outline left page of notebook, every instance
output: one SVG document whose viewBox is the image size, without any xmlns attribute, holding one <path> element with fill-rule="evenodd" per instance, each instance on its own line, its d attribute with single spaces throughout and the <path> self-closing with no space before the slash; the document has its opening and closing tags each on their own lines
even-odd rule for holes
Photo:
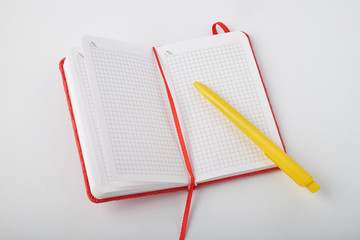
<svg viewBox="0 0 360 240">
<path fill-rule="evenodd" d="M 65 75 L 75 121 L 85 167 L 88 180 L 92 195 L 99 199 L 118 196 L 151 191 L 170 188 L 184 186 L 184 184 L 153 182 L 128 181 L 114 179 L 109 170 L 109 165 L 106 160 L 104 154 L 104 148 L 103 141 L 100 135 L 98 117 L 95 109 L 93 97 L 85 64 L 85 58 L 82 50 L 78 48 L 73 50 L 69 56 L 65 60 L 64 65 Z"/>
<path fill-rule="evenodd" d="M 187 184 L 188 178 L 178 139 L 165 89 L 158 74 L 155 61 L 150 48 L 144 48 L 123 42 L 95 37 L 84 37 L 83 46 L 85 61 L 89 76 L 89 81 L 93 96 L 94 107 L 98 117 L 98 123 L 99 133 L 103 141 L 104 158 L 108 165 L 111 176 L 118 180 L 137 181 L 179 183 Z"/>
</svg>

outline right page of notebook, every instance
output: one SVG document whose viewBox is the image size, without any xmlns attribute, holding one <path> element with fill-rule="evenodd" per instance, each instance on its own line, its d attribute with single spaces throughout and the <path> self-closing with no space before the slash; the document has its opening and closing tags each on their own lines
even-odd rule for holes
<svg viewBox="0 0 360 240">
<path fill-rule="evenodd" d="M 164 72 L 177 109 L 187 148 L 191 161 L 196 179 L 198 183 L 270 168 L 275 166 L 253 142 L 194 88 L 193 82 L 198 81 L 208 86 L 242 114 L 280 147 L 282 148 L 281 140 L 252 51 L 249 40 L 243 32 L 231 32 L 162 46 L 157 49 Z"/>
</svg>

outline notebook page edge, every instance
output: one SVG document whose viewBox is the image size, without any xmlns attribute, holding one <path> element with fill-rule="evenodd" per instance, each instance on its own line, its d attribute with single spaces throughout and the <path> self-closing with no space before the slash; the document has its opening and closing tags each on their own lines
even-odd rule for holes
<svg viewBox="0 0 360 240">
<path fill-rule="evenodd" d="M 90 112 L 89 102 L 87 101 L 84 93 L 85 89 L 83 82 L 83 78 L 80 73 L 79 65 L 77 60 L 77 54 L 83 51 L 79 48 L 74 48 L 71 53 L 66 59 L 64 64 L 64 68 L 67 80 L 68 87 L 73 109 L 83 156 L 86 171 L 92 195 L 99 199 L 151 191 L 183 186 L 186 186 L 183 184 L 163 183 L 151 182 L 135 182 L 115 180 L 108 182 L 104 177 L 106 174 L 103 169 L 103 163 L 99 162 L 99 148 L 96 134 L 91 120 L 92 116 Z"/>
<path fill-rule="evenodd" d="M 133 44 L 130 44 L 115 40 L 100 38 L 99 37 L 85 36 L 83 39 L 83 46 L 86 58 L 86 63 L 88 67 L 91 87 L 94 89 L 96 102 L 95 100 L 96 107 L 100 112 L 104 111 L 101 105 L 101 99 L 96 81 L 96 74 L 94 70 L 94 63 L 90 51 L 90 44 L 96 43 L 99 47 L 113 51 L 120 51 L 129 54 L 135 54 L 139 55 L 144 54 L 144 51 L 149 51 L 149 59 L 152 58 L 151 52 L 151 48 L 140 47 Z M 114 157 L 110 146 L 111 144 L 108 138 L 109 134 L 106 122 L 103 115 L 99 114 L 101 125 L 101 131 L 104 138 L 106 149 L 107 157 L 111 169 L 111 173 L 116 179 L 120 179 L 130 181 L 160 182 L 179 183 L 187 183 L 187 177 L 170 176 L 152 175 L 124 174 L 119 174 L 116 170 L 116 166 L 114 161 Z"/>
</svg>

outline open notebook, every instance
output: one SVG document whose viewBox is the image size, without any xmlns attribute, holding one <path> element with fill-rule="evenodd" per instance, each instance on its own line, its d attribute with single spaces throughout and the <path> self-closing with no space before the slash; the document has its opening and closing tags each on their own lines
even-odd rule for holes
<svg viewBox="0 0 360 240">
<path fill-rule="evenodd" d="M 74 49 L 68 57 L 61 62 L 61 67 L 78 145 L 89 195 L 93 201 L 112 200 L 122 196 L 129 197 L 142 196 L 138 193 L 158 193 L 186 189 L 191 180 L 184 156 L 189 161 L 196 185 L 268 169 L 274 169 L 275 165 L 269 160 L 257 146 L 253 143 L 195 89 L 192 84 L 196 80 L 207 85 L 221 96 L 277 144 L 282 148 L 282 143 L 249 40 L 245 33 L 235 31 L 161 46 L 156 48 L 137 46 L 119 41 L 95 37 L 84 37 L 82 49 Z M 176 128 L 177 120 L 180 128 Z"/>
</svg>

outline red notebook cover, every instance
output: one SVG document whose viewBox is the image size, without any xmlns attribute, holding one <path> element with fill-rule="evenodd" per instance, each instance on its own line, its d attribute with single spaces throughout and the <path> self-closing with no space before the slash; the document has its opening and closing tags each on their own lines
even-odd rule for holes
<svg viewBox="0 0 360 240">
<path fill-rule="evenodd" d="M 85 184 L 86 192 L 91 202 L 98 203 L 140 197 L 158 194 L 178 191 L 183 190 L 188 190 L 188 194 L 181 228 L 180 239 L 184 239 L 185 237 L 187 224 L 190 208 L 193 190 L 198 187 L 219 182 L 267 172 L 280 169 L 276 167 L 272 168 L 234 176 L 200 183 L 195 186 L 195 181 L 186 148 L 183 137 L 182 131 L 180 126 L 177 112 L 173 100 L 172 96 L 169 90 L 167 82 L 155 48 L 152 49 L 155 55 L 159 69 L 163 78 L 172 112 L 181 148 L 188 173 L 190 177 L 190 183 L 188 187 L 187 186 L 174 188 L 128 195 L 101 199 L 96 198 L 92 195 L 89 183 L 79 138 L 75 119 L 64 70 L 63 66 L 65 59 L 64 57 L 60 62 L 60 69 L 69 110 L 80 160 Z M 249 36 L 244 32 L 243 32 L 248 39 L 254 58 L 264 89 L 280 138 L 284 150 L 286 151 L 280 132 L 268 95 L 254 52 Z M 218 34 L 216 27 L 219 26 L 226 33 L 231 31 L 222 23 L 218 22 L 212 25 L 212 31 L 214 35 Z"/>
<path fill-rule="evenodd" d="M 60 61 L 59 66 L 63 82 L 64 89 L 70 114 L 71 119 L 76 142 L 81 165 L 85 184 L 86 192 L 88 197 L 92 202 L 97 203 L 140 197 L 164 193 L 179 191 L 188 189 L 188 187 L 180 187 L 168 189 L 154 191 L 141 193 L 101 199 L 96 198 L 92 195 L 85 166 L 84 160 L 82 152 L 81 145 L 78 134 L 70 97 L 65 74 L 63 66 L 64 65 L 65 57 Z M 210 181 L 202 183 L 200 183 L 195 186 L 193 184 L 194 181 L 193 176 L 188 158 L 186 149 L 177 117 L 176 109 L 172 101 L 172 97 L 170 91 L 168 91 L 166 79 L 163 73 L 155 48 L 153 48 L 157 61 L 159 67 L 162 74 L 163 79 L 166 86 L 170 104 L 174 118 L 175 123 L 182 149 L 184 155 L 187 168 L 192 179 L 192 184 L 194 189 L 198 187 L 218 182 L 225 181 L 242 177 L 249 176 L 256 174 L 268 172 L 274 170 L 278 170 L 277 167 L 272 168 L 234 176 Z M 266 87 L 261 74 L 254 52 L 249 36 L 244 32 L 243 32 L 247 37 L 249 41 L 251 48 L 259 73 L 267 98 L 281 141 L 283 148 L 285 148 L 275 116 L 267 93 Z M 216 27 L 218 25 L 223 29 L 225 33 L 230 32 L 228 28 L 222 23 L 218 22 L 213 25 L 212 30 L 214 35 L 218 34 Z"/>
</svg>

